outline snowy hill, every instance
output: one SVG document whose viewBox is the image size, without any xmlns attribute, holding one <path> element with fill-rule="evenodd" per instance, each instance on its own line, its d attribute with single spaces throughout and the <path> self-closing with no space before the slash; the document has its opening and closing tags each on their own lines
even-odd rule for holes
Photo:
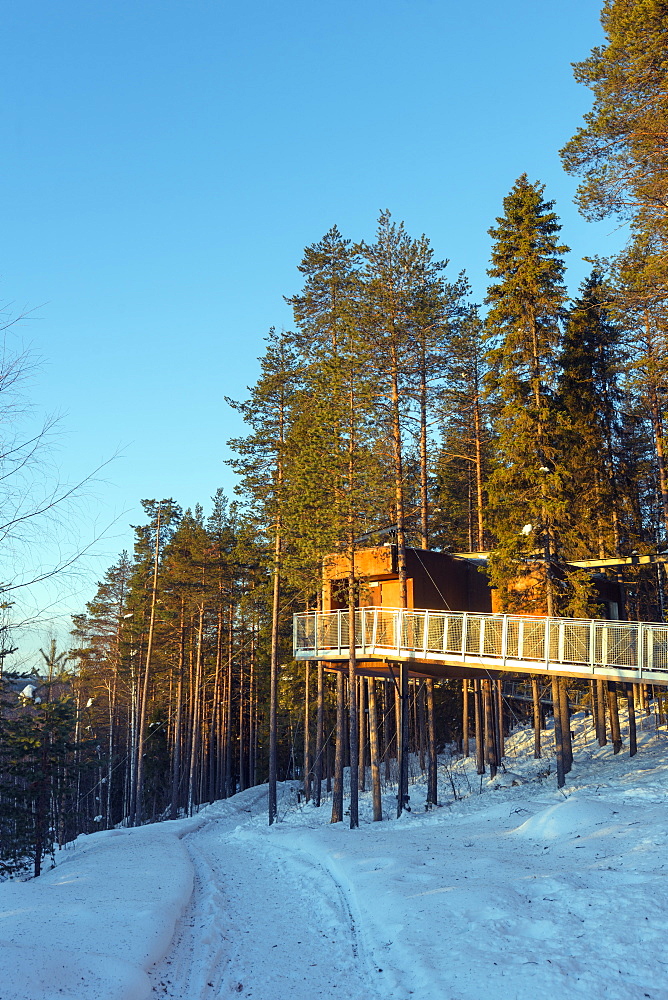
<svg viewBox="0 0 668 1000">
<path fill-rule="evenodd" d="M 553 760 L 531 758 L 532 733 L 519 733 L 508 742 L 507 773 L 493 782 L 477 777 L 472 761 L 444 760 L 440 769 L 441 808 L 424 811 L 425 790 L 418 780 L 410 786 L 413 811 L 399 820 L 373 824 L 368 794 L 361 796 L 361 829 L 329 824 L 329 806 L 319 809 L 297 802 L 296 787 L 282 786 L 277 826 L 266 825 L 266 787 L 258 787 L 209 807 L 192 819 L 82 837 L 60 856 L 58 866 L 35 881 L 0 884 L 1 1000 L 140 1000 L 149 996 L 195 1000 L 233 996 L 267 1000 L 311 1000 L 315 998 L 407 1000 L 534 1000 L 538 994 L 593 1000 L 668 1000 L 664 943 L 668 929 L 667 846 L 668 739 L 646 718 L 639 734 L 640 751 L 634 760 L 593 744 L 590 723 L 574 716 L 576 761 L 563 792 L 556 791 Z M 389 817 L 396 806 L 390 789 L 384 803 Z"/>
</svg>

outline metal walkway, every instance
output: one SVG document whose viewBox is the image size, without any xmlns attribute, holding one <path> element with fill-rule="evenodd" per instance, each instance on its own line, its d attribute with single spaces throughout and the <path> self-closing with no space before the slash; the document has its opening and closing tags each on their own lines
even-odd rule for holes
<svg viewBox="0 0 668 1000">
<path fill-rule="evenodd" d="M 441 666 L 447 676 L 447 667 L 527 673 L 555 674 L 589 679 L 596 678 L 668 685 L 668 625 L 664 624 L 452 612 L 379 608 L 364 608 L 355 613 L 355 634 L 356 654 L 359 660 L 402 662 L 430 665 L 433 670 Z M 349 617 L 347 610 L 298 614 L 294 616 L 294 656 L 301 660 L 343 661 L 348 659 Z"/>
</svg>

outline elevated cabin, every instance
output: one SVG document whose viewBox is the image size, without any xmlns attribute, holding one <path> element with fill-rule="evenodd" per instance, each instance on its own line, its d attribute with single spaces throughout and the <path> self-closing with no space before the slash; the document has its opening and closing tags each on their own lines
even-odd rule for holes
<svg viewBox="0 0 668 1000">
<path fill-rule="evenodd" d="M 498 594 L 489 584 L 487 576 L 481 571 L 487 560 L 487 553 L 449 553 L 412 548 L 406 548 L 407 609 L 463 611 L 485 614 L 500 612 Z M 359 582 L 358 607 L 401 607 L 399 585 L 398 552 L 395 544 L 358 549 L 355 554 L 355 574 Z M 344 554 L 331 554 L 325 559 L 322 604 L 323 612 L 348 608 L 348 591 L 349 557 Z M 617 620 L 624 618 L 621 588 L 616 581 L 602 574 L 594 574 L 593 579 L 604 619 Z M 530 588 L 537 580 L 538 568 L 535 574 L 526 574 L 520 587 Z M 546 610 L 533 607 L 531 614 L 547 614 Z"/>
</svg>

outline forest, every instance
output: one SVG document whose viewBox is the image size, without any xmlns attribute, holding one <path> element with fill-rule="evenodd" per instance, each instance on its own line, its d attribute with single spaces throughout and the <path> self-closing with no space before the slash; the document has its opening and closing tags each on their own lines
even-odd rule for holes
<svg viewBox="0 0 668 1000">
<path fill-rule="evenodd" d="M 378 696 L 380 753 L 386 781 L 392 781 L 397 735 L 392 696 L 385 681 L 345 687 L 317 665 L 292 660 L 292 614 L 319 607 L 323 561 L 328 553 L 346 552 L 353 568 L 356 548 L 390 541 L 398 547 L 400 582 L 406 547 L 454 552 L 489 552 L 488 575 L 508 612 L 590 618 L 600 613 L 590 575 L 569 565 L 574 560 L 663 553 L 668 545 L 668 480 L 664 428 L 668 405 L 668 224 L 666 171 L 668 11 L 665 3 L 606 0 L 601 16 L 607 42 L 574 67 L 575 78 L 592 91 L 592 109 L 561 153 L 564 170 L 579 178 L 578 205 L 585 217 L 620 219 L 629 235 L 623 252 L 611 259 L 591 251 L 589 275 L 573 298 L 567 293 L 566 244 L 556 206 L 542 182 L 523 174 L 513 184 L 490 227 L 489 284 L 484 302 L 475 302 L 465 272 L 440 257 L 428 238 L 381 211 L 371 242 L 332 227 L 305 249 L 287 299 L 295 318 L 290 330 L 269 329 L 256 383 L 225 403 L 242 415 L 247 432 L 228 443 L 238 484 L 233 498 L 220 489 L 194 509 L 182 509 L 177 498 L 145 499 L 133 553 L 121 552 L 74 623 L 70 649 L 43 651 L 44 669 L 30 684 L 3 665 L 0 728 L 0 861 L 7 872 L 39 871 L 46 856 L 79 833 L 193 814 L 199 806 L 269 780 L 301 779 L 305 796 L 324 806 L 339 770 L 365 752 L 358 738 L 358 701 L 370 711 Z M 666 577 L 662 563 L 613 570 L 623 585 L 627 619 L 666 620 Z M 461 684 L 445 680 L 435 690 L 438 746 L 463 742 Z M 411 746 L 424 769 L 425 694 L 414 684 L 411 697 Z M 515 585 L 539 563 L 545 569 L 529 591 Z M 348 734 L 336 722 L 344 696 L 351 708 Z M 354 607 L 358 585 L 352 571 L 345 599 Z"/>
</svg>

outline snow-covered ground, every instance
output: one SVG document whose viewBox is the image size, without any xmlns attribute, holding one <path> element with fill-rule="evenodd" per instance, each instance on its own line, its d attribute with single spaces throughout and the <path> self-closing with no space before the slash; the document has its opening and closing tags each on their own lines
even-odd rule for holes
<svg viewBox="0 0 668 1000">
<path fill-rule="evenodd" d="M 265 1000 L 381 1000 L 534 1000 L 541 995 L 590 1000 L 668 1000 L 668 894 L 664 880 L 668 872 L 668 737 L 644 719 L 634 759 L 593 744 L 590 724 L 576 715 L 576 762 L 563 791 L 557 791 L 551 756 L 534 762 L 529 729 L 508 741 L 507 773 L 492 783 L 476 776 L 472 761 L 455 760 L 440 767 L 441 807 L 425 813 L 423 784 L 411 784 L 412 812 L 397 820 L 372 824 L 368 793 L 361 798 L 361 829 L 329 824 L 329 803 L 319 809 L 298 802 L 296 786 L 282 786 L 279 801 L 280 822 L 269 829 L 266 822 L 266 787 L 255 788 L 207 808 L 192 819 L 82 837 L 60 856 L 58 866 L 35 881 L 0 884 L 0 1000 L 140 1000 L 147 997 L 200 1000 L 237 996 Z M 384 801 L 388 818 L 394 815 L 396 801 L 390 788 Z"/>
</svg>

